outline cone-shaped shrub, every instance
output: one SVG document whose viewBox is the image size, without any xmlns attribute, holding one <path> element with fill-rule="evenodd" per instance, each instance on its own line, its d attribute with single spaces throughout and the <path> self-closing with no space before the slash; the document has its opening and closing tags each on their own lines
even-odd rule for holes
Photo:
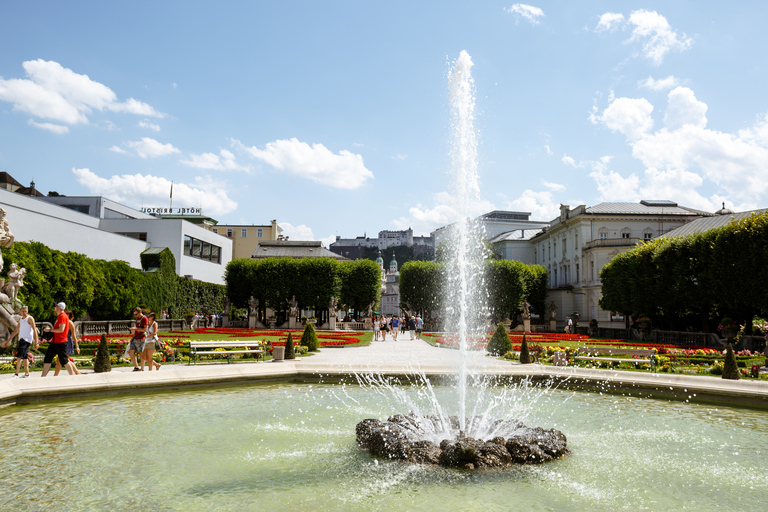
<svg viewBox="0 0 768 512">
<path fill-rule="evenodd" d="M 285 348 L 284 359 L 295 359 L 295 352 L 291 333 L 289 333 L 286 343 Z"/>
<path fill-rule="evenodd" d="M 319 349 L 319 340 L 314 329 L 313 324 L 308 322 L 306 325 L 300 341 L 300 345 L 308 347 L 308 351 L 315 351 Z"/>
<path fill-rule="evenodd" d="M 99 345 L 98 345 L 96 357 L 94 365 L 94 372 L 96 373 L 111 372 L 111 363 L 109 354 L 107 346 L 107 339 L 105 334 L 102 335 Z"/>
<path fill-rule="evenodd" d="M 512 350 L 512 344 L 503 323 L 499 323 L 487 346 L 487 350 L 490 355 L 501 356 Z"/>
<path fill-rule="evenodd" d="M 723 371 L 722 378 L 727 379 L 737 380 L 741 378 L 740 372 L 738 368 L 734 353 L 733 354 L 732 345 L 729 343 L 727 347 Z"/>
<path fill-rule="evenodd" d="M 521 364 L 528 364 L 533 363 L 533 359 L 530 355 L 526 338 L 524 333 L 521 346 L 520 359 Z"/>
</svg>

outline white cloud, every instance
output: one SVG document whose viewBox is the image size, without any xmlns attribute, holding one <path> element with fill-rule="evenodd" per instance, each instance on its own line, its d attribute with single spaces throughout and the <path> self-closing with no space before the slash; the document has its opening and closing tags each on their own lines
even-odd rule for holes
<svg viewBox="0 0 768 512">
<path fill-rule="evenodd" d="M 692 46 L 692 40 L 683 34 L 679 36 L 677 32 L 671 28 L 666 18 L 655 11 L 641 9 L 631 13 L 628 22 L 634 26 L 632 36 L 629 41 L 641 41 L 643 45 L 643 56 L 657 65 L 661 64 L 665 55 L 671 50 L 685 51 Z"/>
<path fill-rule="evenodd" d="M 592 173 L 602 195 L 613 198 L 618 196 L 674 199 L 684 205 L 711 211 L 718 209 L 722 200 L 738 205 L 761 205 L 768 194 L 768 115 L 762 117 L 752 126 L 731 134 L 707 128 L 707 105 L 697 99 L 691 88 L 677 87 L 668 93 L 668 104 L 664 116 L 665 126 L 653 132 L 648 118 L 653 107 L 644 99 L 635 104 L 643 114 L 637 122 L 618 123 L 619 116 L 608 116 L 604 114 L 596 116 L 608 126 L 608 121 L 619 131 L 628 135 L 628 142 L 633 155 L 646 168 L 642 178 L 631 175 L 627 179 L 605 167 Z M 709 190 L 707 198 L 700 189 L 706 186 Z"/>
<path fill-rule="evenodd" d="M 64 134 L 69 133 L 69 129 L 67 126 L 59 125 L 51 123 L 39 123 L 35 121 L 31 119 L 27 123 L 38 128 L 46 130 L 58 134 Z"/>
<path fill-rule="evenodd" d="M 13 103 L 15 110 L 25 112 L 37 118 L 47 119 L 70 125 L 89 123 L 88 117 L 94 109 L 102 111 L 124 112 L 156 117 L 165 117 L 149 105 L 131 98 L 122 103 L 118 101 L 115 93 L 108 87 L 92 80 L 86 75 L 78 74 L 56 62 L 39 59 L 31 61 L 25 61 L 22 65 L 28 78 L 24 79 L 0 79 L 0 100 Z"/>
<path fill-rule="evenodd" d="M 518 3 L 504 10 L 511 14 L 519 15 L 532 24 L 538 24 L 539 22 L 538 18 L 543 17 L 545 14 L 541 8 L 525 4 Z"/>
<path fill-rule="evenodd" d="M 600 121 L 607 127 L 613 131 L 617 131 L 625 135 L 628 139 L 633 140 L 640 138 L 643 134 L 647 133 L 653 126 L 653 120 L 651 116 L 653 109 L 653 105 L 644 98 L 637 99 L 621 97 L 614 100 L 605 110 L 602 114 L 596 117 L 590 117 L 594 121 Z"/>
<path fill-rule="evenodd" d="M 639 200 L 639 188 L 640 180 L 634 173 L 627 178 L 612 170 L 602 169 L 595 169 L 589 174 L 595 181 L 602 200 L 611 201 L 620 201 L 635 202 Z M 652 195 L 654 198 L 659 196 Z"/>
<path fill-rule="evenodd" d="M 550 191 L 544 191 L 538 192 L 528 189 L 521 193 L 519 197 L 509 202 L 505 209 L 517 211 L 531 212 L 531 218 L 534 220 L 544 220 L 548 221 L 558 216 L 560 203 L 554 200 Z"/>
<path fill-rule="evenodd" d="M 665 17 L 657 12 L 640 9 L 631 13 L 627 20 L 621 13 L 606 13 L 601 16 L 594 32 L 614 32 L 619 28 L 632 27 L 632 35 L 625 43 L 640 43 L 642 47 L 640 55 L 658 65 L 662 63 L 665 56 L 671 51 L 684 51 L 690 49 L 693 40 L 684 34 L 680 34 L 672 28 Z"/>
<path fill-rule="evenodd" d="M 170 143 L 163 144 L 156 140 L 148 137 L 142 137 L 142 139 L 138 141 L 127 141 L 124 144 L 135 151 L 138 156 L 145 159 L 166 156 L 171 154 L 180 153 L 179 149 L 175 147 Z"/>
<path fill-rule="evenodd" d="M 657 80 L 649 76 L 647 79 L 638 82 L 638 86 L 649 89 L 655 91 L 660 91 L 674 88 L 680 84 L 680 82 L 677 78 L 672 75 L 665 78 Z"/>
<path fill-rule="evenodd" d="M 391 157 L 394 161 L 395 160 L 401 161 L 407 159 L 408 157 L 407 155 L 399 154 L 398 154 Z"/>
<path fill-rule="evenodd" d="M 697 100 L 692 90 L 685 87 L 677 87 L 668 94 L 668 104 L 664 118 L 665 126 L 669 129 L 673 130 L 681 127 L 687 124 L 703 127 L 707 124 L 706 112 L 708 108 L 706 104 Z"/>
<path fill-rule="evenodd" d="M 580 167 L 580 165 L 575 162 L 575 159 L 569 156 L 564 154 L 561 160 L 563 164 L 573 167 Z"/>
<path fill-rule="evenodd" d="M 313 241 L 321 241 L 326 249 L 330 244 L 335 242 L 335 236 L 333 235 L 323 238 L 316 239 L 312 229 L 304 224 L 295 226 L 287 222 L 279 222 L 278 224 L 283 231 L 282 234 L 292 240 Z"/>
<path fill-rule="evenodd" d="M 601 15 L 598 23 L 595 29 L 596 32 L 600 32 L 605 31 L 613 32 L 617 30 L 625 21 L 623 14 L 619 13 L 614 13 L 608 12 Z"/>
<path fill-rule="evenodd" d="M 171 186 L 171 181 L 161 177 L 140 174 L 113 176 L 106 178 L 102 178 L 86 168 L 73 168 L 72 171 L 77 181 L 92 193 L 104 196 L 116 201 L 137 207 L 142 205 L 163 206 L 168 204 Z M 219 183 L 215 183 L 215 187 L 204 178 L 197 178 L 194 185 L 177 182 L 173 183 L 173 201 L 175 207 L 201 207 L 206 214 L 213 215 L 221 215 L 234 211 L 238 205 L 228 197 L 224 187 Z"/>
<path fill-rule="evenodd" d="M 119 147 L 119 146 L 114 145 L 108 149 L 111 151 L 120 154 L 129 154 L 127 153 L 129 152 L 124 149 Z"/>
<path fill-rule="evenodd" d="M 409 208 L 408 214 L 390 222 L 397 229 L 413 228 L 415 234 L 427 234 L 439 227 L 454 223 L 460 218 L 462 213 L 456 206 L 455 195 L 444 191 L 433 194 L 434 207 L 430 207 L 419 204 Z M 469 205 L 465 205 L 461 208 L 470 216 L 477 216 L 497 209 L 493 203 L 485 200 L 476 200 Z"/>
<path fill-rule="evenodd" d="M 566 189 L 565 185 L 562 184 L 543 181 L 544 186 L 551 190 L 556 191 L 562 191 Z"/>
<path fill-rule="evenodd" d="M 549 144 L 544 146 L 546 152 L 548 156 L 552 156 L 554 154 L 550 148 Z"/>
<path fill-rule="evenodd" d="M 207 152 L 198 155 L 192 154 L 190 160 L 181 160 L 181 163 L 195 168 L 224 171 L 225 170 L 248 170 L 249 167 L 240 165 L 236 161 L 235 155 L 231 152 L 225 149 L 221 149 L 219 155 Z"/>
<path fill-rule="evenodd" d="M 155 123 L 150 122 L 146 120 L 145 120 L 138 122 L 138 126 L 142 128 L 150 130 L 155 132 L 159 132 L 161 129 L 159 125 Z"/>
<path fill-rule="evenodd" d="M 365 167 L 362 156 L 345 150 L 335 154 L 321 144 L 310 145 L 295 138 L 285 140 L 278 140 L 266 144 L 265 149 L 260 149 L 255 146 L 249 147 L 244 146 L 240 141 L 234 140 L 232 145 L 278 170 L 331 187 L 345 189 L 355 189 L 364 185 L 368 179 L 374 178 L 373 173 Z"/>
</svg>

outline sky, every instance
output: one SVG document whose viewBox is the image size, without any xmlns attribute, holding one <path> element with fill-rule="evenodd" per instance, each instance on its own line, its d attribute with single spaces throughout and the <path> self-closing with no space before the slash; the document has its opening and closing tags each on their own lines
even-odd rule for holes
<svg viewBox="0 0 768 512">
<path fill-rule="evenodd" d="M 178 207 L 194 207 L 223 224 L 267 224 L 275 218 L 292 240 L 331 240 L 411 227 L 420 236 L 454 220 L 450 178 L 451 129 L 449 74 L 461 51 L 467 51 L 472 61 L 481 199 L 476 214 L 498 209 L 530 212 L 533 220 L 552 220 L 560 206 L 660 198 L 711 212 L 725 205 L 736 211 L 768 207 L 768 69 L 766 62 L 768 3 L 696 1 L 654 2 L 432 2 L 250 1 L 0 2 L 0 11 L 0 167 L 23 184 L 66 195 L 101 195 L 136 208 L 169 206 Z"/>
</svg>

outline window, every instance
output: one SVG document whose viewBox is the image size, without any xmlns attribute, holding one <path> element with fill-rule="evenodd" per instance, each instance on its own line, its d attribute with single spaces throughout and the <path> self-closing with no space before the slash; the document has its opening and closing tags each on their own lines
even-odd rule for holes
<svg viewBox="0 0 768 512">
<path fill-rule="evenodd" d="M 625 239 L 629 239 L 630 237 L 630 233 L 626 232 L 623 232 L 622 234 L 622 238 Z"/>
<path fill-rule="evenodd" d="M 577 250 L 579 246 L 578 241 L 578 233 L 575 233 L 574 236 L 574 249 Z"/>
<path fill-rule="evenodd" d="M 575 282 L 578 283 L 579 281 L 579 272 L 580 268 L 579 264 L 576 264 L 575 267 Z"/>
<path fill-rule="evenodd" d="M 147 233 L 145 232 L 122 232 L 120 233 L 115 233 L 125 236 L 138 239 L 138 240 L 145 241 L 147 240 Z"/>
<path fill-rule="evenodd" d="M 241 238 L 246 238 L 247 236 L 247 229 L 243 228 L 241 228 Z"/>
<path fill-rule="evenodd" d="M 607 231 L 602 231 L 599 233 L 599 237 L 602 241 L 603 240 L 607 239 Z"/>
<path fill-rule="evenodd" d="M 206 261 L 211 261 L 215 263 L 221 263 L 221 248 L 210 243 L 199 240 L 189 236 L 185 235 L 184 240 L 184 255 L 202 259 Z"/>
<path fill-rule="evenodd" d="M 594 262 L 591 261 L 590 264 L 590 281 L 594 281 Z"/>
<path fill-rule="evenodd" d="M 217 233 L 218 235 L 218 229 L 216 228 L 212 228 L 213 233 Z"/>
<path fill-rule="evenodd" d="M 231 228 L 227 228 L 227 232 L 226 236 L 229 238 L 232 238 L 233 236 L 233 229 Z"/>
<path fill-rule="evenodd" d="M 262 238 L 263 236 L 263 230 L 262 228 L 258 228 L 257 231 L 257 238 Z"/>
<path fill-rule="evenodd" d="M 564 238 L 563 237 L 562 244 L 563 249 L 562 250 L 564 256 L 566 254 L 567 240 L 568 239 Z"/>
<path fill-rule="evenodd" d="M 104 210 L 104 219 L 133 219 L 134 217 L 115 211 L 105 207 Z"/>
<path fill-rule="evenodd" d="M 557 241 L 553 242 L 553 250 L 554 256 L 556 259 L 557 255 L 557 251 L 556 242 Z"/>
<path fill-rule="evenodd" d="M 631 231 L 629 228 L 626 228 L 622 229 L 621 237 L 624 239 L 628 239 L 631 238 Z"/>
<path fill-rule="evenodd" d="M 653 236 L 653 233 L 651 229 L 646 229 L 644 232 L 643 236 L 644 240 L 651 240 Z"/>
</svg>

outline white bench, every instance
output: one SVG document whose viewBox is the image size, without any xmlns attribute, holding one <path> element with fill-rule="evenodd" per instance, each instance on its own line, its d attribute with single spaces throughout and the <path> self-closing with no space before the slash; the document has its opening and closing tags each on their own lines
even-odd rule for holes
<svg viewBox="0 0 768 512">
<path fill-rule="evenodd" d="M 262 360 L 264 360 L 265 350 L 258 349 L 244 348 L 250 346 L 249 342 L 237 341 L 189 341 L 189 364 L 196 362 L 201 355 L 211 355 L 222 356 L 226 358 L 228 363 L 231 362 L 230 354 L 255 354 L 257 362 L 260 355 Z M 215 350 L 221 348 L 226 350 Z"/>
</svg>

